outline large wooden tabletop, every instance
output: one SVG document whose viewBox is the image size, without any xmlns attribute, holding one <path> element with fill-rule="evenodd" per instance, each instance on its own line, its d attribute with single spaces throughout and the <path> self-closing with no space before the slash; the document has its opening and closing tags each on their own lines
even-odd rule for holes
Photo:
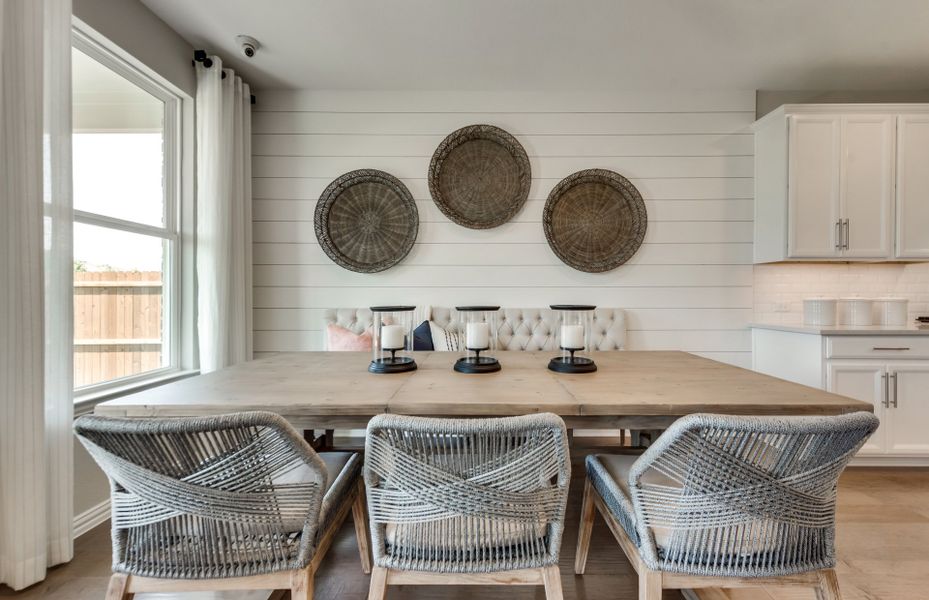
<svg viewBox="0 0 929 600">
<path fill-rule="evenodd" d="M 367 369 L 371 353 L 353 352 L 318 352 L 284 353 L 165 385 L 99 404 L 95 414 L 130 417 L 195 416 L 250 410 L 268 410 L 282 415 L 299 428 L 362 428 L 370 417 L 385 412 L 414 415 L 467 416 L 499 416 L 551 411 L 563 417 L 570 428 L 640 428 L 664 426 L 682 415 L 699 412 L 751 415 L 794 415 L 837 414 L 872 409 L 870 404 L 682 352 L 624 351 L 593 354 L 600 370 L 589 374 L 559 374 L 546 369 L 551 353 L 531 352 L 499 352 L 502 370 L 492 374 L 461 374 L 451 370 L 457 353 L 429 352 L 416 353 L 417 371 L 399 374 L 370 374 Z"/>
</svg>

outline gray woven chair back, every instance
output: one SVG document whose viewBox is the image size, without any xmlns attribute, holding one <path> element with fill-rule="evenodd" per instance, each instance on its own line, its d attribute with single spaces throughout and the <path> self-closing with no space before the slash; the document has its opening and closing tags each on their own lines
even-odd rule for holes
<svg viewBox="0 0 929 600">
<path fill-rule="evenodd" d="M 834 538 L 837 479 L 851 458 L 878 426 L 878 419 L 870 413 L 858 413 L 836 417 L 739 417 L 715 415 L 692 415 L 678 420 L 631 466 L 629 481 L 642 556 L 649 568 L 690 574 L 750 577 L 777 576 L 835 566 Z"/>
<path fill-rule="evenodd" d="M 570 474 L 570 463 L 564 422 L 554 414 L 495 419 L 437 419 L 384 415 L 373 418 L 367 429 L 365 474 L 375 563 L 379 566 L 393 569 L 451 573 L 492 572 L 554 565 L 558 560 Z"/>
<path fill-rule="evenodd" d="M 110 479 L 112 499 L 113 571 L 151 577 L 182 579 L 236 577 L 305 567 L 312 558 L 322 496 L 326 486 L 327 471 L 323 462 L 286 421 L 272 413 L 255 412 L 199 418 L 138 420 L 84 416 L 74 422 L 76 435 Z"/>
</svg>

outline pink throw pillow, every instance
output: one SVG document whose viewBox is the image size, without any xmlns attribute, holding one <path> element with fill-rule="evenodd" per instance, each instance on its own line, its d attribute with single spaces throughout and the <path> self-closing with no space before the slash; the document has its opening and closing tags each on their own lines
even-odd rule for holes
<svg viewBox="0 0 929 600">
<path fill-rule="evenodd" d="M 334 324 L 329 324 L 327 328 L 327 348 L 331 351 L 370 351 L 372 348 L 372 335 L 369 329 L 361 334 L 356 334 L 349 330 Z"/>
</svg>

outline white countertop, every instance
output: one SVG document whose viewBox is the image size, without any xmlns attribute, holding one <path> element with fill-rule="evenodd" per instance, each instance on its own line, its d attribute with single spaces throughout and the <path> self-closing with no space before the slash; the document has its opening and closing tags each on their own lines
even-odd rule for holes
<svg viewBox="0 0 929 600">
<path fill-rule="evenodd" d="M 795 323 L 774 324 L 770 323 L 751 323 L 748 328 L 757 329 L 763 329 L 796 333 L 830 336 L 864 336 L 885 335 L 889 336 L 906 335 L 916 335 L 929 336 L 929 328 L 919 328 L 914 325 L 900 326 L 845 326 L 841 325 L 829 326 L 812 326 Z"/>
</svg>

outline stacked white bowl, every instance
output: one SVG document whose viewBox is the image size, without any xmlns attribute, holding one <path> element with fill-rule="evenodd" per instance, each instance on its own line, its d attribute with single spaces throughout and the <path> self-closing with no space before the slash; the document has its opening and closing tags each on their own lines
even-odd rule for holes
<svg viewBox="0 0 929 600">
<path fill-rule="evenodd" d="M 811 326 L 834 326 L 836 323 L 836 299 L 832 298 L 809 298 L 803 300 L 803 324 Z"/>
<path fill-rule="evenodd" d="M 838 322 L 841 325 L 856 326 L 869 326 L 873 324 L 873 300 L 868 298 L 852 297 L 847 298 L 841 298 L 838 303 Z"/>
<path fill-rule="evenodd" d="M 904 326 L 907 324 L 908 310 L 908 300 L 904 298 L 888 298 L 874 299 L 874 308 L 875 324 L 885 326 Z"/>
</svg>

